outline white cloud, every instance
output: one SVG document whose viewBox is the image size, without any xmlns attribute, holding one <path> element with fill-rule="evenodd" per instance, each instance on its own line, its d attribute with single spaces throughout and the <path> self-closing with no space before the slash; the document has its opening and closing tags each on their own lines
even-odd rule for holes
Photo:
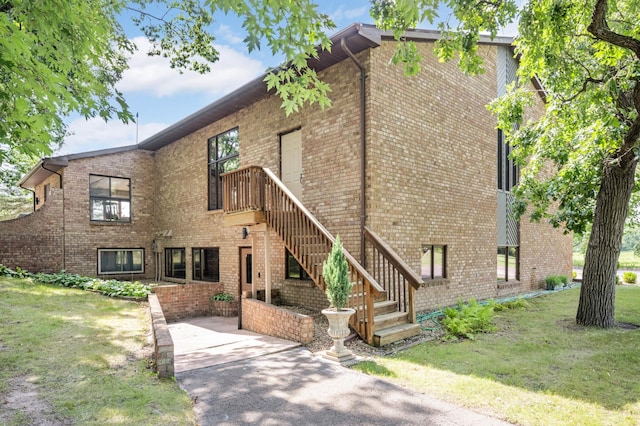
<svg viewBox="0 0 640 426">
<path fill-rule="evenodd" d="M 354 18 L 360 18 L 364 16 L 369 21 L 372 19 L 369 14 L 369 7 L 365 6 L 357 8 L 348 8 L 341 4 L 335 11 L 330 14 L 331 19 L 335 21 L 340 21 L 344 19 L 349 20 L 354 20 Z"/>
<path fill-rule="evenodd" d="M 236 35 L 236 34 L 232 27 L 224 24 L 221 24 L 216 34 L 220 36 L 224 40 L 231 44 L 241 44 L 243 41 L 243 37 Z"/>
<path fill-rule="evenodd" d="M 53 155 L 59 155 L 72 154 L 109 148 L 131 145 L 136 144 L 136 123 L 125 124 L 116 120 L 106 122 L 100 118 L 93 118 L 86 120 L 82 117 L 69 122 L 68 130 L 73 134 L 65 138 L 65 144 Z M 138 141 L 142 141 L 147 138 L 155 134 L 169 125 L 165 123 L 148 123 L 140 125 L 138 132 Z"/>
<path fill-rule="evenodd" d="M 210 73 L 201 74 L 189 70 L 181 74 L 176 70 L 170 68 L 168 59 L 157 56 L 151 57 L 146 54 L 150 45 L 148 39 L 141 37 L 132 39 L 138 45 L 138 50 L 129 61 L 130 68 L 123 74 L 123 78 L 117 85 L 119 90 L 130 93 L 137 92 L 147 92 L 156 97 L 165 97 L 180 93 L 190 93 L 207 94 L 219 96 L 228 93 L 262 73 L 266 68 L 261 62 L 244 55 L 228 46 L 216 45 L 220 53 L 220 60 L 212 65 Z"/>
</svg>

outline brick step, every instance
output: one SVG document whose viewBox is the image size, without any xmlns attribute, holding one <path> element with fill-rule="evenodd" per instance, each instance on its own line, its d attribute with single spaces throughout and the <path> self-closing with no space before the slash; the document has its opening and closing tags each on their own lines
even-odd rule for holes
<svg viewBox="0 0 640 426">
<path fill-rule="evenodd" d="M 377 347 L 383 346 L 400 340 L 420 334 L 420 324 L 407 323 L 382 330 L 375 330 L 373 338 L 373 345 Z"/>
</svg>

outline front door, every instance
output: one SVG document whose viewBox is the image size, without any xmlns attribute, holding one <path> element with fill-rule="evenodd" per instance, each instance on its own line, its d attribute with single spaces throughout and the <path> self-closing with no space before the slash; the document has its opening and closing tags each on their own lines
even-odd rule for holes
<svg viewBox="0 0 640 426">
<path fill-rule="evenodd" d="M 252 248 L 248 247 L 241 247 L 240 250 L 240 283 L 242 291 L 252 293 Z"/>
<path fill-rule="evenodd" d="M 298 130 L 293 132 L 285 134 L 281 136 L 281 180 L 294 195 L 297 199 L 301 200 L 302 192 L 302 181 L 303 177 L 302 170 L 302 150 L 301 131 Z"/>
</svg>

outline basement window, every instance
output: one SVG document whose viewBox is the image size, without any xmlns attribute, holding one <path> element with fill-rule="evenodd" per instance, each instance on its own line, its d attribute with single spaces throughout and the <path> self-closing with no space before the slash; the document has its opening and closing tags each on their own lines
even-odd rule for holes
<svg viewBox="0 0 640 426">
<path fill-rule="evenodd" d="M 441 278 L 446 278 L 446 245 L 422 245 L 421 268 L 421 277 L 425 280 L 431 280 Z"/>
<path fill-rule="evenodd" d="M 497 281 L 510 281 L 519 280 L 519 247 L 512 246 L 510 247 L 497 247 Z"/>
<path fill-rule="evenodd" d="M 98 249 L 98 275 L 109 274 L 117 274 L 144 273 L 144 249 L 141 248 L 137 249 Z"/>
<path fill-rule="evenodd" d="M 307 280 L 311 280 L 310 276 L 306 272 L 291 253 L 287 249 L 285 254 L 286 266 L 286 278 L 288 279 Z"/>
<path fill-rule="evenodd" d="M 208 281 L 213 282 L 219 282 L 219 248 L 193 248 L 192 253 L 192 275 L 194 280 Z"/>
<path fill-rule="evenodd" d="M 173 278 L 177 278 L 186 279 L 186 261 L 185 248 L 165 248 L 165 277 Z"/>
</svg>

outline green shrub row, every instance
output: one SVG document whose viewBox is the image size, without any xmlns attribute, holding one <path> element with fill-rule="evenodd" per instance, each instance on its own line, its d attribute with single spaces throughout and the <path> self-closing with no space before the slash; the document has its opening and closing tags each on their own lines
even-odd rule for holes
<svg viewBox="0 0 640 426">
<path fill-rule="evenodd" d="M 123 297 L 146 298 L 152 291 L 152 286 L 138 282 L 120 281 L 113 279 L 105 280 L 67 273 L 63 271 L 51 274 L 41 273 L 37 273 L 33 274 L 18 267 L 14 270 L 0 264 L 0 276 L 19 278 L 29 278 L 36 282 L 91 291 L 95 291 L 110 297 Z"/>
</svg>

